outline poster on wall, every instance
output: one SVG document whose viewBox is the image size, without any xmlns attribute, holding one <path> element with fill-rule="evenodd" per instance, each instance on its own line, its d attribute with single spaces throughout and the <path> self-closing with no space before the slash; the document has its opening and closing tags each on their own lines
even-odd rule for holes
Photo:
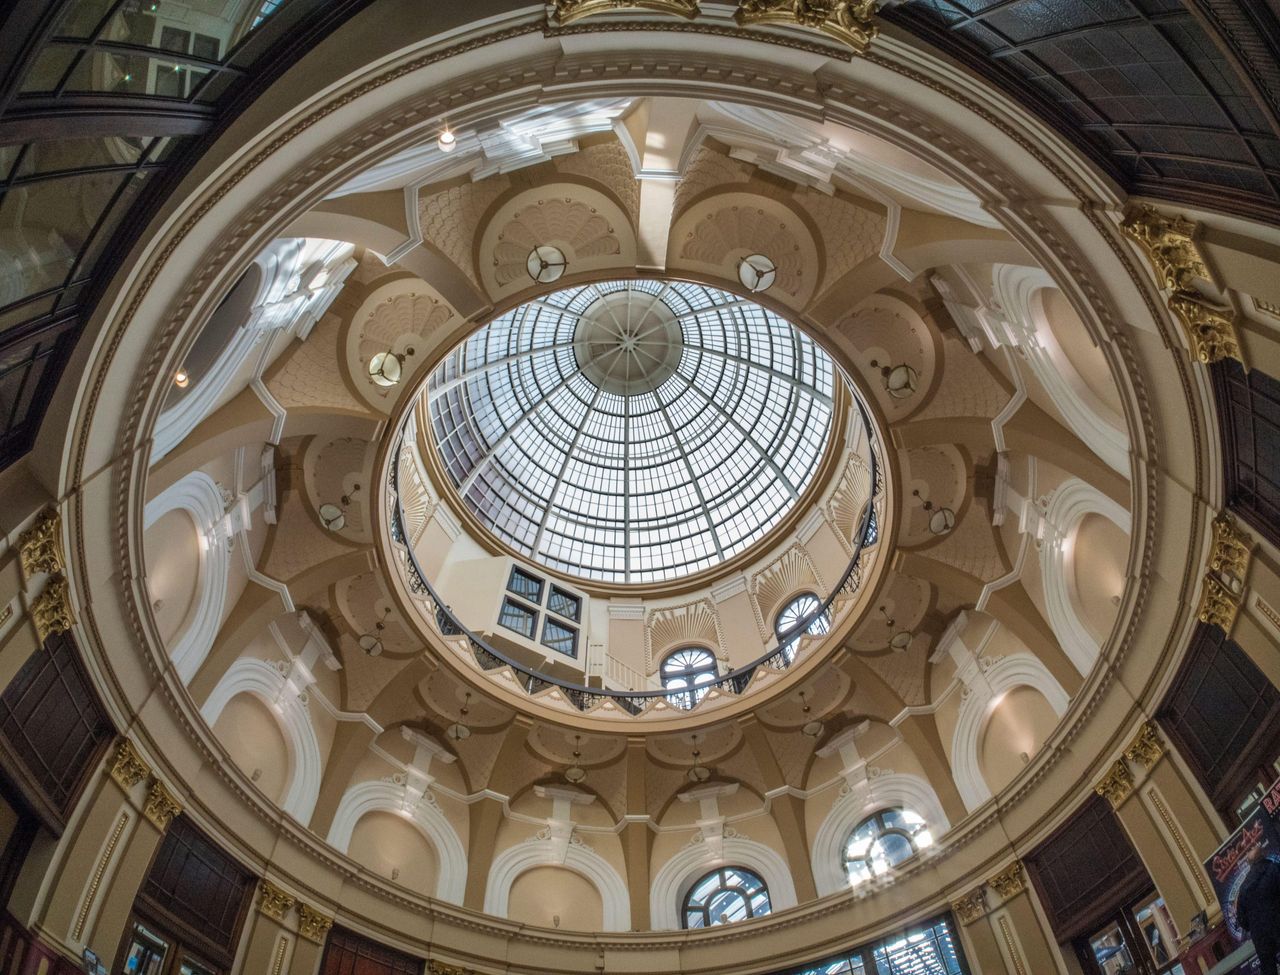
<svg viewBox="0 0 1280 975">
<path fill-rule="evenodd" d="M 1205 863 L 1223 914 L 1224 921 L 1234 941 L 1239 944 L 1248 939 L 1248 932 L 1241 929 L 1236 916 L 1237 898 L 1252 865 L 1249 858 L 1254 847 L 1258 847 L 1261 856 L 1280 861 L 1280 827 L 1276 821 L 1280 816 L 1280 779 L 1268 791 L 1243 823 L 1219 847 Z M 1232 971 L 1232 975 L 1253 975 L 1261 969 L 1255 957 Z"/>
</svg>

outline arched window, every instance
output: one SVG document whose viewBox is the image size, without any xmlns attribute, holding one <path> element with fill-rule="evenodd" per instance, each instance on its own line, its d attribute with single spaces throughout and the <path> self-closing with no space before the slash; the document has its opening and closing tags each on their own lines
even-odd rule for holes
<svg viewBox="0 0 1280 975">
<path fill-rule="evenodd" d="M 886 873 L 923 849 L 932 845 L 933 839 L 924 819 L 909 809 L 889 808 L 877 812 L 860 822 L 851 833 L 845 847 L 844 866 L 852 885 Z"/>
<path fill-rule="evenodd" d="M 711 871 L 693 884 L 684 900 L 682 922 L 684 928 L 689 929 L 736 922 L 770 913 L 771 907 L 768 889 L 763 879 L 753 872 L 742 867 L 728 866 Z"/>
<path fill-rule="evenodd" d="M 715 680 L 718 672 L 715 656 L 708 649 L 697 647 L 687 647 L 675 651 L 665 658 L 660 668 L 660 675 L 663 687 L 675 693 L 667 694 L 668 700 L 676 706 L 685 709 L 692 709 L 707 692 L 709 684 Z"/>
<path fill-rule="evenodd" d="M 775 620 L 775 632 L 780 642 L 790 635 L 807 618 L 818 611 L 821 605 L 819 598 L 811 591 L 796 596 L 779 611 Z M 828 609 L 811 620 L 804 631 L 809 634 L 821 636 L 827 634 L 831 627 L 831 613 Z M 794 656 L 794 650 L 789 648 L 787 653 L 788 663 Z"/>
</svg>

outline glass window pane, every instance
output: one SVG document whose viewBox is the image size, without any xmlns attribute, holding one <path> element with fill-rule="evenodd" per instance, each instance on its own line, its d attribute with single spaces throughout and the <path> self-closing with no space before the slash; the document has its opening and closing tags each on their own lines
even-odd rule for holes
<svg viewBox="0 0 1280 975">
<path fill-rule="evenodd" d="M 21 90 L 25 94 L 36 94 L 52 92 L 58 88 L 76 56 L 78 51 L 70 47 L 54 43 L 50 43 L 38 54 L 23 80 Z"/>
<path fill-rule="evenodd" d="M 683 919 L 685 928 L 698 928 L 739 921 L 768 914 L 771 910 L 769 895 L 763 880 L 753 872 L 742 867 L 732 866 L 717 869 L 701 878 L 692 885 L 683 903 Z"/>
<path fill-rule="evenodd" d="M 1134 970 L 1134 963 L 1132 955 L 1119 926 L 1114 924 L 1089 939 L 1090 946 L 1102 975 L 1126 975 Z"/>
<path fill-rule="evenodd" d="M 552 584 L 548 601 L 548 607 L 550 611 L 574 621 L 580 621 L 581 609 L 581 598 Z"/>
<path fill-rule="evenodd" d="M 96 174 L 49 180 L 9 189 L 0 200 L 0 307 L 61 284 L 69 273 L 81 248 L 123 179 L 120 174 Z"/>
<path fill-rule="evenodd" d="M 65 12 L 55 32 L 57 36 L 81 38 L 91 37 L 118 0 L 76 0 Z"/>
<path fill-rule="evenodd" d="M 110 166 L 133 165 L 139 161 L 143 149 L 150 141 L 145 138 L 113 137 L 85 137 L 42 141 L 28 146 L 12 175 L 16 178 L 36 175 Z M 0 172 L 3 172 L 3 158 L 4 150 L 0 148 Z"/>
<path fill-rule="evenodd" d="M 874 950 L 875 963 L 881 975 L 963 975 L 958 953 L 950 927 L 946 922 L 940 922 L 928 928 L 903 936 L 887 940 Z"/>
<path fill-rule="evenodd" d="M 546 646 L 569 657 L 577 658 L 577 630 L 562 624 L 549 617 L 544 620 L 542 643 Z"/>
<path fill-rule="evenodd" d="M 535 603 L 541 603 L 544 583 L 542 579 L 517 567 L 513 567 L 508 582 L 507 590 Z"/>
<path fill-rule="evenodd" d="M 502 626 L 512 630 L 532 640 L 536 630 L 538 614 L 535 610 L 507 597 L 503 603 L 498 622 Z"/>
</svg>

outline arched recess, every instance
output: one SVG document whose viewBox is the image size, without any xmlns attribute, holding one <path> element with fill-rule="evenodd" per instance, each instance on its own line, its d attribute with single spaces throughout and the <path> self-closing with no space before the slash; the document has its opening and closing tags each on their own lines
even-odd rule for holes
<svg viewBox="0 0 1280 975">
<path fill-rule="evenodd" d="M 954 780 L 967 809 L 973 811 L 993 796 L 982 772 L 979 751 L 983 728 L 1003 695 L 1017 687 L 1026 686 L 1039 691 L 1048 702 L 1057 717 L 1061 718 L 1070 702 L 1068 694 L 1039 659 L 1028 653 L 1015 653 L 998 660 L 973 679 L 969 694 L 962 699 L 952 740 L 951 762 Z"/>
<path fill-rule="evenodd" d="M 1079 614 L 1074 589 L 1073 541 L 1080 523 L 1087 515 L 1096 514 L 1106 518 L 1127 535 L 1131 534 L 1132 522 L 1130 513 L 1095 487 L 1079 478 L 1072 478 L 1057 486 L 1045 514 L 1047 532 L 1040 549 L 1040 557 L 1047 617 L 1049 623 L 1063 650 L 1082 674 L 1089 672 L 1100 651 L 1098 643 Z"/>
<path fill-rule="evenodd" d="M 277 718 L 289 749 L 290 767 L 287 784 L 281 804 L 281 809 L 303 825 L 308 825 L 318 797 L 323 773 L 323 766 L 320 748 L 309 714 L 298 698 L 300 689 L 288 685 L 286 678 L 271 663 L 255 658 L 245 657 L 236 661 L 224 675 L 201 709 L 202 717 L 211 728 L 228 703 L 239 694 L 250 694 L 262 701 Z"/>
<path fill-rule="evenodd" d="M 899 807 L 913 811 L 925 819 L 934 838 L 938 838 L 950 828 L 950 822 L 931 784 L 921 776 L 899 773 L 889 773 L 867 780 L 841 797 L 826 816 L 814 837 L 811 856 L 814 877 L 819 897 L 847 890 L 849 885 L 844 866 L 845 845 L 852 830 L 868 816 L 884 808 Z"/>
<path fill-rule="evenodd" d="M 655 875 L 650 888 L 651 925 L 654 930 L 677 930 L 681 927 L 679 913 L 684 897 L 691 885 L 707 872 L 720 866 L 743 866 L 755 872 L 767 883 L 773 913 L 797 905 L 797 897 L 790 869 L 781 855 L 766 845 L 743 837 L 727 836 L 715 846 L 700 842 L 683 848 L 667 861 Z"/>
<path fill-rule="evenodd" d="M 195 603 L 186 626 L 176 637 L 169 651 L 176 672 L 185 685 L 195 675 L 212 647 L 222 620 L 227 594 L 230 557 L 227 541 L 217 530 L 225 514 L 222 492 L 212 477 L 201 471 L 193 471 L 150 500 L 144 510 L 144 532 L 171 511 L 183 510 L 191 515 L 201 539 Z"/>
<path fill-rule="evenodd" d="M 571 842 L 566 846 L 552 840 L 535 838 L 512 846 L 494 858 L 486 885 L 484 912 L 497 917 L 507 917 L 511 886 L 522 873 L 540 866 L 558 866 L 571 870 L 591 882 L 600 895 L 603 907 L 603 930 L 608 931 L 626 931 L 631 929 L 631 910 L 627 884 L 621 875 L 600 855 L 582 844 Z"/>
<path fill-rule="evenodd" d="M 1087 384 L 1078 374 L 1063 350 L 1043 311 L 1040 293 L 1057 286 L 1043 269 L 999 263 L 992 269 L 993 297 L 1001 309 L 1013 343 L 1026 354 L 1026 360 L 1071 430 L 1110 467 L 1126 477 L 1130 474 L 1129 437 L 1107 414 L 1108 410 L 1087 390 Z"/>
<path fill-rule="evenodd" d="M 465 893 L 467 873 L 466 852 L 460 839 L 444 814 L 435 804 L 428 789 L 427 797 L 406 810 L 406 788 L 391 781 L 378 780 L 363 782 L 350 787 L 342 797 L 327 836 L 328 843 L 335 849 L 344 854 L 348 851 L 356 824 L 366 814 L 379 811 L 400 815 L 416 827 L 434 848 L 439 858 L 439 875 L 435 897 L 450 903 L 461 904 Z"/>
</svg>

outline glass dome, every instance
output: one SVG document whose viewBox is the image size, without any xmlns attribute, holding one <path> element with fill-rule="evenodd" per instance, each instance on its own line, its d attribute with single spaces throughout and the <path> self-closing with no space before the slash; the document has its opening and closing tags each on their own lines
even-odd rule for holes
<svg viewBox="0 0 1280 975">
<path fill-rule="evenodd" d="M 832 430 L 834 370 L 828 355 L 790 323 L 755 303 L 701 284 L 645 279 L 566 288 L 508 311 L 462 343 L 433 373 L 426 392 L 435 447 L 444 468 L 464 503 L 488 530 L 519 553 L 556 571 L 612 583 L 643 583 L 670 580 L 706 569 L 745 550 L 779 523 L 804 493 L 819 469 Z"/>
</svg>

